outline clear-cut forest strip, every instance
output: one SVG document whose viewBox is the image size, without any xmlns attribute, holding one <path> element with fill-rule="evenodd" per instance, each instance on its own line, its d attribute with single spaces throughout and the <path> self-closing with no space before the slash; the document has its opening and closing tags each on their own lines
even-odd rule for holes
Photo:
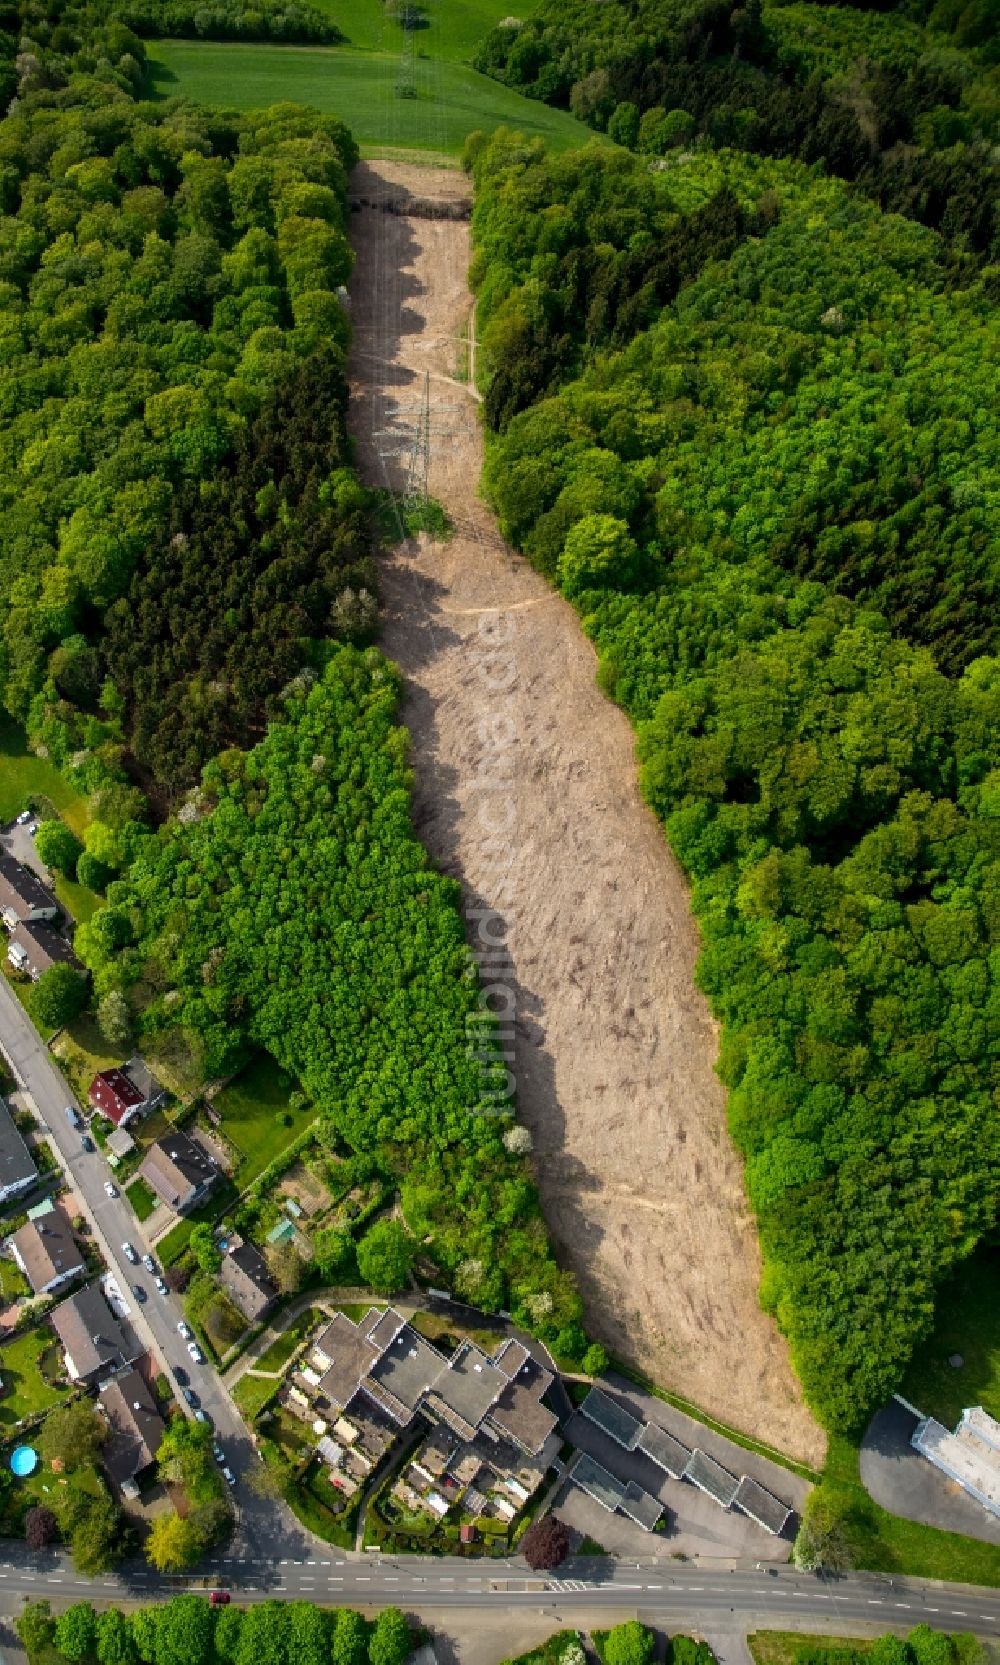
<svg viewBox="0 0 1000 1665">
<path fill-rule="evenodd" d="M 478 907 L 495 908 L 505 919 L 517 1002 L 515 1073 L 520 1117 L 532 1128 L 543 1207 L 560 1254 L 580 1279 L 590 1329 L 620 1355 L 717 1416 L 806 1460 L 820 1459 L 825 1439 L 803 1403 L 781 1336 L 758 1306 L 759 1253 L 738 1159 L 726 1131 L 724 1092 L 713 1072 L 718 1033 L 693 980 L 698 943 L 684 879 L 637 789 L 632 730 L 595 685 L 595 657 L 570 606 L 504 544 L 477 494 L 483 447 L 475 400 L 462 382 L 472 302 L 466 285 L 470 230 L 462 220 L 426 217 L 427 199 L 454 202 L 465 186 L 459 175 L 379 162 L 359 169 L 354 184 L 366 201 L 420 199 L 424 213 L 384 212 L 367 205 L 354 214 L 352 417 L 362 471 L 371 484 L 401 483 L 410 436 L 429 385 L 429 486 L 457 527 L 448 543 L 422 538 L 401 545 L 384 566 L 385 648 L 408 680 L 403 716 L 413 736 L 414 808 L 421 837 L 441 867 L 461 881 L 472 936 Z M 498 755 L 495 742 L 510 733 L 513 743 Z"/>
</svg>

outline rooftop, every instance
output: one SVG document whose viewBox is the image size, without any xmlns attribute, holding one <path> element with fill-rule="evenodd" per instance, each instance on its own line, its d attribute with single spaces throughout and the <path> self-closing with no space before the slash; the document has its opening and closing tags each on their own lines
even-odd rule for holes
<svg viewBox="0 0 1000 1665">
<path fill-rule="evenodd" d="M 623 1503 L 627 1487 L 588 1455 L 584 1454 L 579 1457 L 571 1472 L 571 1478 L 581 1489 L 610 1511 L 614 1511 Z"/>
<path fill-rule="evenodd" d="M 582 1413 L 625 1449 L 633 1450 L 639 1442 L 643 1425 L 622 1406 L 598 1387 L 593 1387 L 580 1407 Z"/>
<path fill-rule="evenodd" d="M 730 1507 L 734 1500 L 739 1486 L 739 1481 L 719 1463 L 699 1449 L 692 1453 L 683 1476 L 726 1508 Z"/>
<path fill-rule="evenodd" d="M 109 1433 L 101 1452 L 101 1461 L 113 1479 L 120 1485 L 153 1462 L 164 1434 L 164 1423 L 147 1385 L 137 1370 L 130 1370 L 101 1386 L 99 1394 L 100 1402 L 109 1421 Z"/>
<path fill-rule="evenodd" d="M 321 1391 L 341 1407 L 346 1406 L 357 1392 L 360 1381 L 378 1357 L 378 1350 L 366 1336 L 362 1327 L 356 1325 L 343 1313 L 338 1312 L 314 1343 L 312 1352 L 321 1356 L 317 1362 L 327 1361 L 320 1383 Z"/>
<path fill-rule="evenodd" d="M 81 971 L 83 967 L 75 955 L 69 942 L 49 925 L 41 922 L 19 921 L 11 933 L 10 942 L 24 952 L 31 968 L 40 973 L 57 964 L 66 964 Z"/>
<path fill-rule="evenodd" d="M 634 1482 L 630 1481 L 625 1488 L 625 1493 L 620 1505 L 622 1512 L 626 1514 L 647 1531 L 652 1531 L 664 1513 L 664 1505 L 655 1497 L 644 1490 Z"/>
<path fill-rule="evenodd" d="M 57 907 L 56 899 L 35 873 L 7 853 L 0 856 L 0 907 L 19 907 L 24 911 L 47 908 L 52 909 Z"/>
<path fill-rule="evenodd" d="M 72 1375 L 87 1377 L 104 1367 L 115 1367 L 135 1361 L 142 1349 L 114 1316 L 98 1284 L 93 1283 L 57 1305 L 51 1314 L 51 1321 L 73 1366 Z"/>
<path fill-rule="evenodd" d="M 53 1280 L 86 1269 L 84 1257 L 75 1240 L 69 1221 L 61 1211 L 55 1209 L 38 1220 L 30 1220 L 14 1234 L 12 1242 L 33 1291 L 39 1293 Z"/>
<path fill-rule="evenodd" d="M 671 1477 L 678 1478 L 682 1476 L 691 1456 L 691 1451 L 678 1439 L 658 1424 L 650 1422 L 643 1427 L 637 1448 L 647 1455 Z"/>
<path fill-rule="evenodd" d="M 752 1478 L 742 1476 L 733 1501 L 737 1507 L 769 1532 L 779 1536 L 793 1512 L 790 1508 Z"/>
<path fill-rule="evenodd" d="M 412 1412 L 416 1409 L 421 1397 L 435 1385 L 442 1368 L 442 1355 L 409 1325 L 405 1323 L 389 1344 L 372 1365 L 368 1373 L 370 1380 L 379 1387 L 385 1387 L 392 1398 Z"/>
<path fill-rule="evenodd" d="M 140 1169 L 141 1176 L 146 1179 L 160 1198 L 174 1208 L 186 1199 L 193 1187 L 198 1187 L 218 1177 L 221 1171 L 200 1144 L 184 1132 L 173 1129 L 168 1134 L 150 1146 Z"/>
<path fill-rule="evenodd" d="M 229 1292 L 245 1317 L 255 1321 L 265 1313 L 277 1296 L 278 1290 L 270 1275 L 263 1255 L 252 1244 L 240 1243 L 223 1256 L 219 1272 L 219 1281 Z"/>
<path fill-rule="evenodd" d="M 37 1167 L 18 1128 L 5 1102 L 0 1098 L 0 1189 L 5 1189 L 24 1183 L 37 1177 Z"/>
<path fill-rule="evenodd" d="M 517 1348 L 521 1358 L 516 1375 L 506 1383 L 489 1411 L 490 1421 L 513 1437 L 530 1452 L 538 1452 L 558 1422 L 557 1416 L 544 1405 L 541 1398 L 553 1381 L 552 1374 L 540 1366 L 518 1342 Z M 502 1359 L 501 1368 L 514 1360 Z"/>
<path fill-rule="evenodd" d="M 89 1101 L 117 1126 L 122 1117 L 129 1111 L 144 1104 L 144 1096 L 122 1068 L 112 1068 L 95 1074 L 89 1089 Z"/>
<path fill-rule="evenodd" d="M 1000 1514 L 1000 1461 L 997 1454 L 989 1452 L 977 1441 L 950 1432 L 932 1417 L 919 1424 L 912 1438 L 915 1447 L 977 1497 L 993 1512 Z"/>
</svg>

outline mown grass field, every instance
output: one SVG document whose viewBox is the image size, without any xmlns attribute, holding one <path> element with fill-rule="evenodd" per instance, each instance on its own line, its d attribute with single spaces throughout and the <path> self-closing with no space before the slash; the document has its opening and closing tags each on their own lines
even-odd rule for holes
<svg viewBox="0 0 1000 1665">
<path fill-rule="evenodd" d="M 418 57 L 414 64 L 415 98 L 398 97 L 400 52 L 359 51 L 352 47 L 320 48 L 171 41 L 150 42 L 150 93 L 155 97 L 185 96 L 202 103 L 249 109 L 292 100 L 338 116 L 350 126 L 364 152 L 395 146 L 457 156 L 470 132 L 509 125 L 531 136 L 542 136 L 553 150 L 566 150 L 592 141 L 596 135 L 569 115 L 524 97 L 459 63 Z"/>
<path fill-rule="evenodd" d="M 415 47 L 434 57 L 468 63 L 485 34 L 512 11 L 509 0 L 424 0 L 425 26 L 415 32 Z M 316 7 L 339 27 L 351 45 L 366 49 L 384 49 L 401 36 L 399 25 L 388 15 L 383 0 L 312 0 Z M 515 8 L 517 16 L 524 20 L 534 11 L 537 0 L 527 0 Z"/>
<path fill-rule="evenodd" d="M 213 1106 L 222 1118 L 222 1131 L 244 1155 L 233 1177 L 239 1189 L 244 1189 L 295 1139 L 307 1129 L 316 1116 L 313 1107 L 292 1109 L 288 1101 L 296 1085 L 269 1054 L 260 1053 L 238 1077 L 215 1096 Z"/>
</svg>

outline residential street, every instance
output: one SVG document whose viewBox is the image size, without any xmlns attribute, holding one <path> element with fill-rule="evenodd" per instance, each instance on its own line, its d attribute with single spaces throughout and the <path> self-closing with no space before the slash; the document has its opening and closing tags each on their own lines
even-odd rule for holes
<svg viewBox="0 0 1000 1665">
<path fill-rule="evenodd" d="M 129 1306 L 128 1320 L 142 1344 L 151 1348 L 160 1366 L 172 1374 L 176 1365 L 185 1370 L 215 1428 L 218 1439 L 237 1478 L 236 1497 L 240 1520 L 240 1540 L 260 1553 L 291 1553 L 305 1538 L 291 1513 L 274 1500 L 257 1498 L 243 1481 L 248 1466 L 258 1462 L 245 1424 L 211 1364 L 194 1365 L 176 1328 L 184 1313 L 177 1295 L 159 1296 L 146 1269 L 131 1265 L 122 1252 L 123 1242 L 130 1241 L 141 1255 L 149 1247 L 137 1218 L 125 1197 L 108 1198 L 103 1187 L 111 1172 L 102 1154 L 83 1151 L 80 1131 L 69 1124 L 64 1109 L 76 1099 L 7 982 L 0 977 L 0 1048 L 47 1126 L 93 1228 L 105 1258 L 116 1277 Z M 135 1282 L 147 1289 L 147 1302 L 141 1307 L 131 1292 Z"/>
</svg>

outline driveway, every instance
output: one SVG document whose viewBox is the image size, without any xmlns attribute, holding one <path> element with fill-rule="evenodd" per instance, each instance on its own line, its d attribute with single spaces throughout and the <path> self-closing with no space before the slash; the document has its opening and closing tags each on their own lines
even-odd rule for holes
<svg viewBox="0 0 1000 1665">
<path fill-rule="evenodd" d="M 860 1457 L 860 1478 L 874 1501 L 889 1511 L 904 1518 L 1000 1545 L 1000 1519 L 992 1516 L 909 1444 L 917 1424 L 918 1418 L 895 1399 L 873 1417 L 864 1437 Z"/>
</svg>

